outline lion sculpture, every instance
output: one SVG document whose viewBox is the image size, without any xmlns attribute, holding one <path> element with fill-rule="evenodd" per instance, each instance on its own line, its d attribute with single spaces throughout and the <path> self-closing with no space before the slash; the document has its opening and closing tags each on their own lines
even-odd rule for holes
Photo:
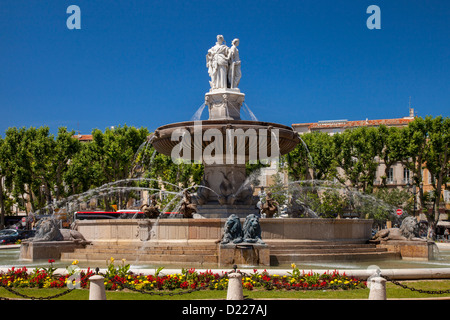
<svg viewBox="0 0 450 320">
<path fill-rule="evenodd" d="M 407 240 L 422 241 L 426 241 L 426 239 L 419 237 L 419 224 L 417 220 L 413 217 L 406 217 L 402 222 L 400 228 L 391 228 L 383 229 L 379 231 L 372 237 L 371 242 L 376 242 L 394 240 Z"/>
<path fill-rule="evenodd" d="M 240 243 L 243 241 L 243 233 L 241 225 L 240 220 L 235 214 L 231 214 L 228 218 L 225 224 L 224 229 L 224 233 L 222 239 L 221 244 L 229 244 L 230 242 L 235 244 Z"/>
<path fill-rule="evenodd" d="M 71 241 L 84 244 L 89 243 L 79 231 L 71 229 L 60 229 L 59 224 L 57 220 L 52 218 L 46 218 L 39 220 L 36 226 L 36 233 L 34 237 L 29 240 L 33 242 L 42 241 Z"/>
<path fill-rule="evenodd" d="M 266 244 L 262 241 L 261 236 L 261 229 L 258 216 L 254 214 L 251 214 L 246 217 L 243 228 L 243 234 L 244 242 L 251 243 Z"/>
</svg>

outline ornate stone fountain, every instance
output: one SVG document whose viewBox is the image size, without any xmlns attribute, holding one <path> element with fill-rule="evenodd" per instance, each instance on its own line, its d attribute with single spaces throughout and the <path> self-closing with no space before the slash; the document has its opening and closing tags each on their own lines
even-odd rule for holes
<svg viewBox="0 0 450 320">
<path fill-rule="evenodd" d="M 274 159 L 293 150 L 301 140 L 291 127 L 269 122 L 241 120 L 241 111 L 245 97 L 238 87 L 241 79 L 240 61 L 238 49 L 239 40 L 235 39 L 231 48 L 224 45 L 222 36 L 217 36 L 217 42 L 206 54 L 206 65 L 211 78 L 209 91 L 205 95 L 205 103 L 209 112 L 209 120 L 174 123 L 158 127 L 148 140 L 158 152 L 171 157 L 174 162 L 201 163 L 205 166 L 201 184 L 195 194 L 183 193 L 182 203 L 178 209 L 184 218 L 159 219 L 159 210 L 155 202 L 141 208 L 150 219 L 130 219 L 77 220 L 77 228 L 92 245 L 85 248 L 62 254 L 62 260 L 104 260 L 114 256 L 140 263 L 144 262 L 156 265 L 209 266 L 263 266 L 287 264 L 305 259 L 328 259 L 329 253 L 324 254 L 319 250 L 339 250 L 341 258 L 360 257 L 354 253 L 341 253 L 349 247 L 363 246 L 370 237 L 372 220 L 365 220 L 292 218 L 288 219 L 259 219 L 259 209 L 255 208 L 258 198 L 254 194 L 250 179 L 246 175 L 246 163 Z M 275 203 L 268 201 L 266 216 L 273 215 Z M 370 253 L 364 252 L 364 257 L 380 257 L 378 252 Z M 315 252 L 312 258 L 310 250 Z"/>
<path fill-rule="evenodd" d="M 250 214 L 259 213 L 256 205 L 258 198 L 253 195 L 253 188 L 247 179 L 245 167 L 247 162 L 252 161 L 274 159 L 293 150 L 300 141 L 298 136 L 291 127 L 269 122 L 241 120 L 241 109 L 246 95 L 238 89 L 241 76 L 241 63 L 238 50 L 239 40 L 234 38 L 231 49 L 224 44 L 223 36 L 218 35 L 216 44 L 208 50 L 206 57 L 206 63 L 211 80 L 210 84 L 211 88 L 205 95 L 205 103 L 208 107 L 209 119 L 204 121 L 191 121 L 175 123 L 159 127 L 151 137 L 153 146 L 158 152 L 172 157 L 173 161 L 195 162 L 204 164 L 204 174 L 201 186 L 193 197 L 193 201 L 197 206 L 197 217 L 212 218 L 225 218 L 233 214 L 239 217 L 244 218 Z"/>
</svg>

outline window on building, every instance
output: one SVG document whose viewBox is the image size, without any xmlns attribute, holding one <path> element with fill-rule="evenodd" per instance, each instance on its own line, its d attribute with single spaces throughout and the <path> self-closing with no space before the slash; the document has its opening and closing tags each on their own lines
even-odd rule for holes
<svg viewBox="0 0 450 320">
<path fill-rule="evenodd" d="M 387 178 L 387 182 L 390 183 L 394 183 L 394 168 L 392 167 L 390 167 L 388 171 Z"/>
<path fill-rule="evenodd" d="M 403 173 L 403 182 L 406 184 L 411 182 L 410 177 L 410 170 L 408 168 L 404 168 Z"/>
<path fill-rule="evenodd" d="M 446 203 L 450 203 L 450 191 L 448 190 L 444 190 L 443 196 L 445 204 Z"/>
<path fill-rule="evenodd" d="M 434 177 L 427 169 L 428 179 L 428 184 L 433 184 L 434 182 Z"/>
</svg>

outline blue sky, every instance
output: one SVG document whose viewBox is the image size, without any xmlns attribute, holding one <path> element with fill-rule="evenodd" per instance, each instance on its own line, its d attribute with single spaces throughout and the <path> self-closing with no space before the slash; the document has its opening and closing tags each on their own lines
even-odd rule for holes
<svg viewBox="0 0 450 320">
<path fill-rule="evenodd" d="M 130 0 L 126 1 L 86 0 L 1 0 L 0 8 L 0 136 L 9 127 L 49 126 L 54 133 L 60 125 L 87 134 L 94 128 L 104 129 L 110 126 L 124 125 L 149 128 L 150 132 L 162 125 L 189 120 L 204 101 L 204 95 L 209 89 L 205 57 L 207 50 L 214 45 L 217 34 L 223 34 L 228 46 L 233 38 L 239 38 L 242 67 L 241 92 L 246 93 L 246 103 L 259 120 L 286 124 L 341 119 L 349 120 L 395 118 L 408 115 L 409 96 L 418 116 L 449 116 L 450 104 L 450 1 L 444 0 L 369 0 L 322 1 L 316 0 L 276 1 L 160 1 Z M 367 7 L 374 4 L 381 8 L 381 30 L 370 30 L 366 27 Z M 73 3 L 81 8 L 81 30 L 68 30 L 66 8 Z"/>
</svg>

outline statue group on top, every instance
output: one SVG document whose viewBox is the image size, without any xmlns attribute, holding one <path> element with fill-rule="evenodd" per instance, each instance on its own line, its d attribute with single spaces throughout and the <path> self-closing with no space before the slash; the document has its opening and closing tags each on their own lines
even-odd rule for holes
<svg viewBox="0 0 450 320">
<path fill-rule="evenodd" d="M 216 89 L 237 88 L 241 78 L 241 63 L 237 47 L 239 44 L 239 39 L 233 39 L 231 49 L 224 44 L 224 38 L 222 35 L 218 35 L 216 44 L 208 50 L 206 57 L 206 66 L 208 69 L 208 73 L 211 78 L 210 84 L 212 89 Z"/>
</svg>

